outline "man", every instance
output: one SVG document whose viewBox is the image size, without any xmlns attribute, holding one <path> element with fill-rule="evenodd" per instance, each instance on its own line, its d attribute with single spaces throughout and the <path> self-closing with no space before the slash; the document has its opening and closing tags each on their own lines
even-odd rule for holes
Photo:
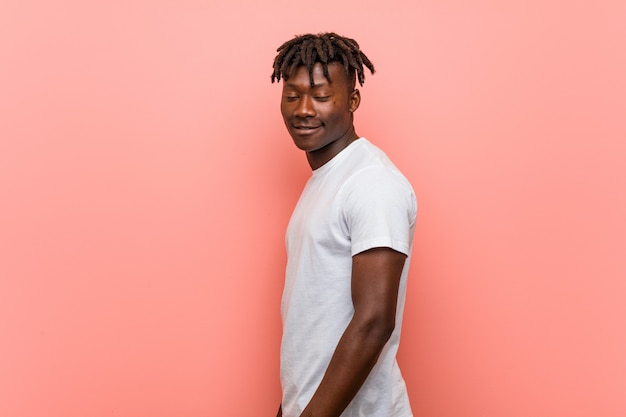
<svg viewBox="0 0 626 417">
<path fill-rule="evenodd" d="M 413 190 L 408 182 L 382 151 L 355 133 L 352 114 L 358 109 L 361 97 L 355 86 L 357 77 L 361 87 L 364 81 L 364 66 L 374 73 L 374 66 L 360 50 L 357 41 L 332 33 L 300 35 L 278 47 L 271 82 L 283 80 L 281 111 L 286 126 L 296 146 L 305 152 L 312 174 L 291 217 L 286 236 L 288 259 L 282 304 L 283 336 L 281 347 L 281 380 L 283 395 L 278 417 L 412 417 L 405 385 L 396 361 L 417 206 Z"/>
</svg>

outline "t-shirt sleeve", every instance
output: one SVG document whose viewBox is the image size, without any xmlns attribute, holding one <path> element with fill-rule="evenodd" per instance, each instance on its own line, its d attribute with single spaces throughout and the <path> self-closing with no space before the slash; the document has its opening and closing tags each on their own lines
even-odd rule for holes
<svg viewBox="0 0 626 417">
<path fill-rule="evenodd" d="M 343 221 L 351 240 L 351 256 L 376 247 L 388 247 L 409 256 L 415 222 L 417 206 L 416 199 L 412 188 L 408 181 L 399 172 L 383 167 L 372 167 L 354 174 L 344 185 L 344 199 Z"/>
</svg>

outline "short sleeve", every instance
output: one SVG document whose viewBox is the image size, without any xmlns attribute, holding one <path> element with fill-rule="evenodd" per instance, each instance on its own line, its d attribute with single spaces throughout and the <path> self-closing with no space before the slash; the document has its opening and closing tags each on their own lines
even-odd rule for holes
<svg viewBox="0 0 626 417">
<path fill-rule="evenodd" d="M 351 241 L 351 256 L 376 247 L 388 247 L 409 256 L 414 229 L 417 209 L 417 203 L 412 187 L 402 174 L 387 167 L 380 166 L 367 168 L 354 174 L 346 182 L 342 191 L 344 195 L 343 221 Z"/>
</svg>

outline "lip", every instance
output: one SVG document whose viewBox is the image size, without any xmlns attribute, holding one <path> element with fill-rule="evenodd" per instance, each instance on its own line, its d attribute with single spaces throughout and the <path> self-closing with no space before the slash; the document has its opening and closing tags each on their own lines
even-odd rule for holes
<svg viewBox="0 0 626 417">
<path fill-rule="evenodd" d="M 323 126 L 320 125 L 316 126 L 302 125 L 292 125 L 292 130 L 297 133 L 301 135 L 305 135 L 314 133 L 315 132 Z"/>
</svg>

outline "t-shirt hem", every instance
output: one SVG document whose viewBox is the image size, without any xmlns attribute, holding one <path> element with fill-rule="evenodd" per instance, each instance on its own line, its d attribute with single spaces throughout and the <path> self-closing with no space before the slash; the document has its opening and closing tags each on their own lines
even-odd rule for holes
<svg viewBox="0 0 626 417">
<path fill-rule="evenodd" d="M 351 257 L 356 255 L 367 250 L 378 247 L 387 247 L 404 254 L 408 256 L 409 254 L 409 245 L 406 243 L 387 238 L 381 238 L 377 239 L 370 240 L 357 244 L 353 244 L 351 248 Z"/>
</svg>

